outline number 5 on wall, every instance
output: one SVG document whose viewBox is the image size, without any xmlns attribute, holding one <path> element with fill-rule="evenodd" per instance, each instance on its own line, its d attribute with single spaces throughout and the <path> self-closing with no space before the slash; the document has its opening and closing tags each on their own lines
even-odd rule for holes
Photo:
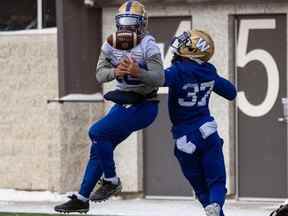
<svg viewBox="0 0 288 216">
<path fill-rule="evenodd" d="M 246 97 L 244 91 L 238 92 L 238 106 L 240 110 L 244 113 L 249 116 L 255 117 L 259 117 L 265 115 L 271 110 L 277 99 L 279 90 L 279 71 L 276 63 L 272 55 L 266 51 L 262 49 L 255 49 L 247 53 L 248 40 L 249 36 L 249 30 L 256 29 L 276 29 L 276 24 L 275 19 L 248 19 L 244 20 L 240 20 L 237 50 L 237 56 L 236 63 L 237 61 L 237 66 L 242 68 L 246 66 L 249 62 L 253 61 L 257 61 L 261 62 L 264 66 L 266 70 L 267 76 L 267 89 L 266 93 L 265 98 L 262 103 L 258 105 L 254 105 L 249 102 Z"/>
</svg>

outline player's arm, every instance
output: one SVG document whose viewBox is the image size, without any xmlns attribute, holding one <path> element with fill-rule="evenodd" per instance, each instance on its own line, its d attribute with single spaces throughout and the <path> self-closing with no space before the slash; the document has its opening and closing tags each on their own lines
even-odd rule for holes
<svg viewBox="0 0 288 216">
<path fill-rule="evenodd" d="M 139 79 L 144 83 L 151 86 L 156 87 L 162 86 L 164 82 L 164 77 L 163 64 L 160 50 L 155 40 L 155 38 L 150 35 L 143 39 L 148 41 L 143 43 L 145 44 L 144 48 L 144 52 L 146 68 L 140 68 L 140 70 Z"/>
<path fill-rule="evenodd" d="M 235 99 L 236 95 L 237 95 L 237 91 L 234 85 L 229 81 L 223 78 L 218 75 L 217 75 L 215 79 L 214 78 L 215 82 L 213 90 L 214 92 L 223 97 L 226 99 L 231 100 Z"/>
<path fill-rule="evenodd" d="M 163 84 L 164 87 L 172 87 L 172 86 L 175 81 L 176 71 L 176 69 L 175 65 L 172 65 L 172 66 L 164 70 L 165 78 L 165 80 Z"/>
<path fill-rule="evenodd" d="M 194 71 L 194 75 L 195 75 L 200 78 L 201 78 L 202 81 L 209 81 L 214 80 L 214 86 L 213 90 L 214 92 L 228 100 L 232 100 L 236 97 L 237 93 L 237 91 L 235 87 L 231 82 L 224 78 L 218 75 L 216 68 L 211 64 L 206 64 L 206 66 L 209 70 L 204 71 L 206 72 L 198 71 Z"/>
<path fill-rule="evenodd" d="M 111 81 L 115 79 L 116 78 L 115 73 L 115 67 L 111 62 L 109 59 L 109 57 L 105 55 L 103 51 L 102 50 L 97 64 L 96 73 L 96 78 L 97 82 L 101 83 Z"/>
<path fill-rule="evenodd" d="M 125 71 L 121 65 L 119 64 L 116 65 L 115 63 L 116 61 L 111 58 L 113 58 L 112 51 L 112 47 L 106 42 L 102 45 L 101 50 L 101 52 L 99 58 L 96 69 L 96 79 L 98 83 L 108 82 L 114 80 L 114 79 L 119 77 L 120 78 L 124 76 L 125 75 Z"/>
<path fill-rule="evenodd" d="M 156 54 L 150 57 L 151 58 L 146 59 L 145 64 L 140 64 L 135 61 L 131 58 L 125 59 L 119 64 L 118 68 L 120 68 L 120 73 L 128 74 L 139 79 L 140 80 L 145 84 L 150 86 L 155 87 L 163 86 L 164 80 L 164 75 L 162 62 L 160 54 Z"/>
<path fill-rule="evenodd" d="M 141 66 L 139 67 L 140 71 L 138 78 L 144 83 L 147 85 L 158 87 L 158 86 L 162 86 L 164 82 L 164 78 L 163 67 L 161 56 L 160 54 L 156 54 L 145 60 L 146 66 L 146 68 L 141 68 Z"/>
<path fill-rule="evenodd" d="M 163 65 L 160 50 L 158 46 L 155 41 L 154 37 L 150 36 L 147 36 L 142 39 L 146 41 L 141 42 L 144 44 L 142 48 L 144 57 L 144 60 L 143 64 L 138 64 L 130 58 L 128 61 L 122 63 L 128 70 L 126 72 L 132 76 L 136 77 L 140 80 L 145 84 L 153 87 L 157 87 L 162 86 L 164 82 L 164 78 Z"/>
</svg>

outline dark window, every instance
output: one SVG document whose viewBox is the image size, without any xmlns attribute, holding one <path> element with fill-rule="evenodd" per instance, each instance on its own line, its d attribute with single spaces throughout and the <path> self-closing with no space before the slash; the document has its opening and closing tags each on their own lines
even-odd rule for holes
<svg viewBox="0 0 288 216">
<path fill-rule="evenodd" d="M 41 25 L 37 25 L 38 16 L 42 16 L 42 28 L 56 27 L 56 0 L 1 0 L 0 15 L 0 31 L 7 31 L 24 30 L 41 28 Z M 39 1 L 42 5 L 42 14 L 37 14 L 37 4 Z"/>
<path fill-rule="evenodd" d="M 56 0 L 43 0 L 42 5 L 43 10 L 42 14 L 43 22 L 43 28 L 55 27 L 56 25 Z"/>
<path fill-rule="evenodd" d="M 37 0 L 27 0 L 23 1 L 19 0 L 2 0 L 1 2 L 0 13 L 0 31 L 11 31 L 18 30 L 31 29 L 35 29 L 37 26 Z"/>
</svg>

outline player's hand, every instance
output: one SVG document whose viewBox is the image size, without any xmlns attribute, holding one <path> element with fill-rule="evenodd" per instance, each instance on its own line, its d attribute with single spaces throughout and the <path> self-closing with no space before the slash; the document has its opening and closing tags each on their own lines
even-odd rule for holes
<svg viewBox="0 0 288 216">
<path fill-rule="evenodd" d="M 115 76 L 118 78 L 124 78 L 122 77 L 126 74 L 128 74 L 128 68 L 124 65 L 121 63 L 114 69 Z"/>
<path fill-rule="evenodd" d="M 139 77 L 140 73 L 141 73 L 140 68 L 138 65 L 138 63 L 136 63 L 133 59 L 129 57 L 128 59 L 124 59 L 120 64 L 121 65 L 125 68 L 127 69 L 128 74 L 132 76 L 133 77 Z"/>
</svg>

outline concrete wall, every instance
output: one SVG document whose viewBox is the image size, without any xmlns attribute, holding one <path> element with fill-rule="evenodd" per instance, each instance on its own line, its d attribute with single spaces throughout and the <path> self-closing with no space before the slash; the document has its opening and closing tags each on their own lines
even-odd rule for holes
<svg viewBox="0 0 288 216">
<path fill-rule="evenodd" d="M 0 153 L 0 188 L 12 188 L 28 190 L 48 190 L 64 192 L 78 189 L 82 172 L 86 163 L 89 151 L 89 142 L 87 134 L 88 126 L 103 114 L 103 103 L 47 103 L 48 99 L 57 98 L 59 89 L 58 84 L 57 35 L 55 30 L 53 33 L 48 33 L 0 34 L 0 66 L 1 70 L 0 89 L 0 140 L 1 144 Z"/>
<path fill-rule="evenodd" d="M 234 67 L 233 58 L 234 54 L 233 47 L 234 40 L 229 16 L 235 14 L 284 13 L 288 13 L 288 2 L 282 2 L 274 3 L 271 1 L 263 1 L 255 3 L 244 3 L 238 2 L 230 3 L 227 1 L 222 3 L 210 2 L 202 3 L 199 1 L 196 3 L 174 6 L 166 6 L 146 5 L 147 12 L 149 17 L 158 16 L 179 16 L 192 15 L 192 27 L 199 28 L 207 31 L 211 34 L 215 41 L 216 49 L 215 55 L 212 60 L 218 69 L 221 75 L 229 79 L 234 83 Z M 235 104 L 228 102 L 214 94 L 212 97 L 211 110 L 218 123 L 220 133 L 225 141 L 224 149 L 226 168 L 228 179 L 227 185 L 229 194 L 235 194 L 236 190 L 236 151 L 234 114 Z M 119 172 L 124 181 L 124 188 L 129 191 L 134 190 L 142 190 L 143 166 L 141 132 L 132 135 L 125 143 L 120 145 L 117 159 L 122 166 L 119 167 Z M 117 7 L 106 7 L 103 12 L 103 39 L 114 29 L 114 17 Z M 106 91 L 113 88 L 113 84 L 106 84 L 104 90 Z M 133 173 L 138 173 L 138 176 Z"/>
<path fill-rule="evenodd" d="M 48 177 L 52 173 L 49 171 L 48 154 L 50 137 L 47 132 L 53 128 L 53 124 L 49 124 L 49 119 L 46 100 L 50 97 L 56 97 L 58 92 L 57 79 L 57 63 L 56 34 L 34 35 L 0 35 L 0 66 L 1 70 L 0 89 L 0 102 L 1 106 L 0 117 L 0 134 L 1 138 L 0 159 L 0 173 L 1 177 L 0 184 L 0 188 L 15 188 L 31 190 L 45 189 L 49 186 Z"/>
<path fill-rule="evenodd" d="M 88 131 L 91 124 L 99 119 L 103 115 L 104 109 L 104 103 L 100 101 L 98 102 L 71 102 L 73 103 L 67 102 L 62 103 L 52 102 L 47 106 L 49 119 L 48 120 L 48 125 L 52 127 L 47 132 L 50 137 L 48 144 L 48 156 L 49 172 L 47 177 L 49 178 L 48 190 L 60 192 L 78 191 L 87 162 L 90 150 L 90 141 L 88 137 Z"/>
</svg>

